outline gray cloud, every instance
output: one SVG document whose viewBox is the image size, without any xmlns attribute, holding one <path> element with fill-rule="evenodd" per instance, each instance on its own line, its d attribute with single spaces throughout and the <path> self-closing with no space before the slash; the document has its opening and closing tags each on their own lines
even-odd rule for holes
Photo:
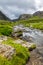
<svg viewBox="0 0 43 65">
<path fill-rule="evenodd" d="M 0 10 L 3 11 L 3 13 L 5 13 L 7 16 L 9 16 L 9 18 L 13 19 L 13 18 L 16 18 L 19 17 L 19 15 L 24 13 L 28 13 L 29 14 L 35 12 L 37 10 L 43 9 L 42 7 L 43 6 L 43 3 L 41 2 L 41 0 L 0 0 Z M 42 5 L 41 5 L 42 4 Z M 41 7 L 41 8 L 40 8 Z"/>
</svg>

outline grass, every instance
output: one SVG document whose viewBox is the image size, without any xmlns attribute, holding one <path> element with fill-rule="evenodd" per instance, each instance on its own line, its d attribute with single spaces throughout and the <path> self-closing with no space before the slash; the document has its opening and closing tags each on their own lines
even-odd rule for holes
<svg viewBox="0 0 43 65">
<path fill-rule="evenodd" d="M 43 30 L 43 18 L 37 17 L 36 16 L 29 19 L 25 20 L 20 20 L 15 22 L 15 25 L 17 25 L 21 24 L 27 27 L 28 27 L 32 28 L 30 27 L 37 29 Z"/>
<path fill-rule="evenodd" d="M 8 38 L 8 40 L 7 41 L 3 41 L 2 44 L 6 44 L 11 46 L 16 49 L 16 56 L 15 54 L 13 55 L 11 60 L 8 60 L 7 58 L 0 56 L 0 65 L 25 65 L 26 63 L 26 62 L 30 56 L 30 53 L 27 48 L 24 47 L 19 44 L 13 43 L 13 39 L 12 38 Z"/>
</svg>

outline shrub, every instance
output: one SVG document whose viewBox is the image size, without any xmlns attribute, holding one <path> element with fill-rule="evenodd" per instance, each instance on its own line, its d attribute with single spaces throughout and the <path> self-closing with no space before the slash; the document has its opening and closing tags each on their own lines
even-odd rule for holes
<svg viewBox="0 0 43 65">
<path fill-rule="evenodd" d="M 6 26 L 0 26 L 0 33 L 7 36 L 11 35 L 12 31 L 12 27 L 11 29 L 10 27 L 5 25 Z"/>
</svg>

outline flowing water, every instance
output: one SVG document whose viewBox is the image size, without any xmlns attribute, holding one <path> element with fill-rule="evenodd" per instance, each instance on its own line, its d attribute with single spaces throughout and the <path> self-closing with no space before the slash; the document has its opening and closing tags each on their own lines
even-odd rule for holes
<svg viewBox="0 0 43 65">
<path fill-rule="evenodd" d="M 34 42 L 36 45 L 36 49 L 31 52 L 31 54 L 30 59 L 26 65 L 43 65 L 43 32 L 40 31 L 40 30 L 28 28 L 29 27 L 25 27 L 22 25 L 18 25 L 20 26 L 16 26 L 14 29 L 18 30 L 16 29 L 23 31 L 23 36 L 21 36 L 22 39 L 27 41 L 30 42 Z"/>
<path fill-rule="evenodd" d="M 26 36 L 26 39 L 30 39 L 28 38 L 30 37 L 32 41 L 38 45 L 39 43 L 39 45 L 43 45 L 43 33 L 39 30 L 35 30 L 37 29 L 31 30 L 31 29 L 28 31 L 23 32 L 23 37 L 25 38 Z"/>
<path fill-rule="evenodd" d="M 32 39 L 30 40 L 36 44 L 36 49 L 32 51 L 30 61 L 25 65 L 43 65 L 43 32 L 41 32 L 41 31 L 36 29 L 32 30 L 30 28 L 30 30 L 23 32 L 23 35 L 24 39 L 29 41 L 29 37 L 30 38 Z"/>
</svg>

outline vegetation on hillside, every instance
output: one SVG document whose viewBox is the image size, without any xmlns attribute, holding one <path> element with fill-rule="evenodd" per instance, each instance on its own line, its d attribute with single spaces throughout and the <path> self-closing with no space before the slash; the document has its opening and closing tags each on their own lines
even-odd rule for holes
<svg viewBox="0 0 43 65">
<path fill-rule="evenodd" d="M 5 35 L 10 36 L 12 32 L 12 28 L 13 26 L 21 24 L 27 27 L 38 29 L 43 30 L 43 18 L 40 18 L 36 16 L 34 17 L 29 18 L 31 19 L 23 20 L 19 20 L 15 22 L 6 21 L 4 20 L 0 20 L 0 34 L 1 34 Z"/>
<path fill-rule="evenodd" d="M 39 16 L 36 16 L 32 17 L 30 19 L 24 20 L 20 20 L 17 22 L 16 20 L 15 25 L 17 25 L 22 24 L 27 27 L 38 29 L 43 30 L 43 18 L 37 17 Z"/>
</svg>

